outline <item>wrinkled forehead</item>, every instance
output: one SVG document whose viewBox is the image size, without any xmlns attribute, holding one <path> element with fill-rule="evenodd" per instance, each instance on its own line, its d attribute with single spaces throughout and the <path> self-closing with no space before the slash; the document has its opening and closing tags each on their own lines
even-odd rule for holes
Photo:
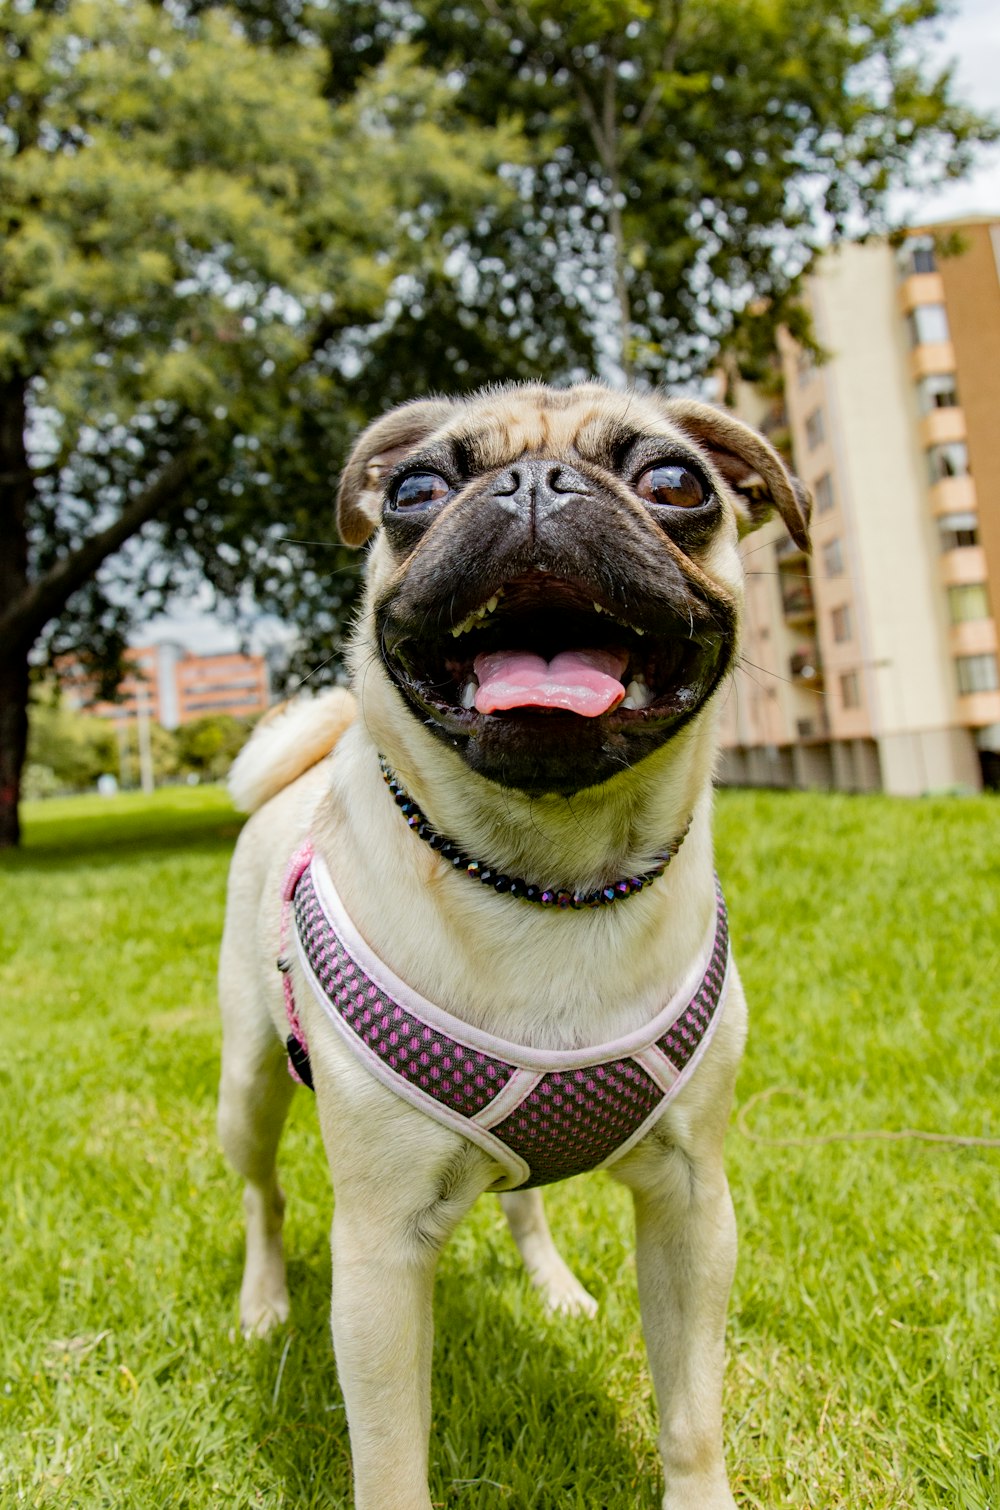
<svg viewBox="0 0 1000 1510">
<path fill-rule="evenodd" d="M 529 455 L 585 460 L 612 469 L 625 447 L 641 436 L 654 436 L 696 450 L 682 431 L 668 420 L 662 408 L 652 400 L 633 394 L 619 394 L 590 385 L 562 391 L 531 388 L 483 395 L 464 406 L 462 412 L 434 435 L 434 441 L 452 442 L 465 452 L 470 471 L 488 471 Z"/>
</svg>

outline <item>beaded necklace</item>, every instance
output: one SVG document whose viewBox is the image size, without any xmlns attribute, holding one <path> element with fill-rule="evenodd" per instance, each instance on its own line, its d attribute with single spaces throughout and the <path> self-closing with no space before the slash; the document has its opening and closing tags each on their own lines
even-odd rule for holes
<svg viewBox="0 0 1000 1510">
<path fill-rule="evenodd" d="M 462 871 L 497 892 L 546 907 L 556 907 L 562 910 L 603 907 L 634 895 L 662 875 L 680 848 L 691 827 L 690 819 L 680 834 L 659 854 L 653 867 L 639 875 L 623 878 L 607 886 L 584 892 L 538 886 L 505 874 L 497 868 L 467 855 L 459 846 L 436 831 L 389 766 L 384 757 L 379 756 L 381 772 L 410 829 L 433 848 L 458 871 Z"/>
</svg>

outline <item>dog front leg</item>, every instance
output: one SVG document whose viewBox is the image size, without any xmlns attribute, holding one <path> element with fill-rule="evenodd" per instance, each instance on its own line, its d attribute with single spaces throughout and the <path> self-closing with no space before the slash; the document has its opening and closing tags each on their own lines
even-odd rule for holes
<svg viewBox="0 0 1000 1510">
<path fill-rule="evenodd" d="M 353 1459 L 355 1510 L 429 1510 L 431 1503 L 427 1486 L 433 1320 L 432 1311 L 433 1279 L 440 1246 L 424 1243 L 401 1226 L 388 1230 L 373 1211 L 347 1206 L 338 1192 L 332 1232 L 332 1330 L 338 1371 L 346 1406 Z"/>
<path fill-rule="evenodd" d="M 660 1180 L 633 1184 L 636 1219 L 638 1285 L 642 1319 L 660 1418 L 659 1440 L 665 1475 L 663 1510 L 735 1510 L 724 1465 L 722 1434 L 722 1397 L 726 1309 L 735 1266 L 737 1239 L 732 1203 L 719 1156 L 708 1163 L 694 1163 L 677 1150 L 669 1154 Z"/>
<path fill-rule="evenodd" d="M 355 1510 L 431 1510 L 427 1480 L 433 1329 L 433 1281 L 439 1253 L 461 1218 L 495 1176 L 495 1166 L 473 1145 L 409 1107 L 369 1076 L 367 1070 L 339 1059 L 339 1093 L 317 1053 L 319 1110 L 333 1178 L 335 1205 L 332 1229 L 332 1328 L 337 1367 L 346 1408 L 353 1459 Z M 337 1043 L 326 1043 L 327 1055 L 341 1054 Z"/>
</svg>

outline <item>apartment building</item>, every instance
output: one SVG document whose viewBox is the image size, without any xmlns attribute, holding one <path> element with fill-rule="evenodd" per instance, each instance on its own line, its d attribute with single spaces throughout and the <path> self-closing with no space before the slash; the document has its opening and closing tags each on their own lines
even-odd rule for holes
<svg viewBox="0 0 1000 1510">
<path fill-rule="evenodd" d="M 796 470 L 815 496 L 812 557 L 805 557 L 774 524 L 747 542 L 748 615 L 743 662 L 724 710 L 724 780 L 913 793 L 997 784 L 1000 777 L 1000 687 L 996 616 L 1000 602 L 1000 219 L 984 219 L 912 231 L 898 247 L 882 242 L 846 246 L 822 260 L 807 288 L 817 335 L 830 360 L 816 366 L 789 338 L 781 342 L 782 402 L 743 391 L 737 408 L 766 432 L 781 429 Z"/>
<path fill-rule="evenodd" d="M 142 713 L 169 730 L 209 714 L 227 713 L 240 717 L 263 712 L 271 702 L 267 662 L 263 656 L 235 653 L 193 654 L 176 642 L 167 642 L 129 649 L 129 657 L 135 667 L 120 684 L 118 701 L 113 703 L 93 702 L 93 687 L 84 679 L 74 677 L 71 666 L 59 670 L 65 694 L 70 702 L 120 723 L 137 719 Z"/>
</svg>

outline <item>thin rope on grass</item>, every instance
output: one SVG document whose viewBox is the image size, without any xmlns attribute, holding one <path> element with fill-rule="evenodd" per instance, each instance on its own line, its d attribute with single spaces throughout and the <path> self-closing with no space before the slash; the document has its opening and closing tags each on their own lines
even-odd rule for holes
<svg viewBox="0 0 1000 1510">
<path fill-rule="evenodd" d="M 752 1096 L 737 1113 L 736 1124 L 741 1134 L 751 1142 L 773 1147 L 797 1147 L 820 1146 L 837 1143 L 873 1141 L 895 1142 L 914 1141 L 963 1147 L 1000 1148 L 1000 1137 L 990 1137 L 952 1134 L 912 1129 L 874 1129 L 836 1132 L 790 1137 L 779 1137 L 756 1132 L 748 1126 L 748 1119 L 752 1111 L 777 1095 L 786 1095 L 806 1101 L 806 1094 L 797 1088 L 777 1085 L 765 1089 Z"/>
</svg>

